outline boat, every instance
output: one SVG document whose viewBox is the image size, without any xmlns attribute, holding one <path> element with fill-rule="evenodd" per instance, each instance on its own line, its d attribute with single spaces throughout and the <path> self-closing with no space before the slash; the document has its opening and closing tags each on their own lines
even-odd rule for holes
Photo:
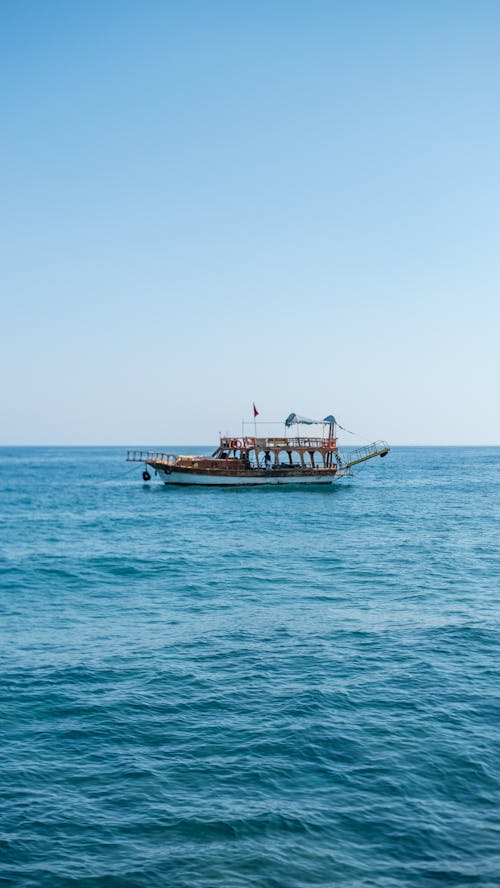
<svg viewBox="0 0 500 888">
<path fill-rule="evenodd" d="M 217 447 L 211 455 L 176 454 L 159 451 L 128 450 L 127 461 L 144 463 L 145 467 L 142 474 L 144 481 L 151 481 L 151 468 L 164 484 L 177 485 L 230 486 L 309 484 L 331 484 L 337 479 L 351 475 L 352 467 L 377 456 L 385 457 L 391 448 L 385 441 L 378 441 L 357 449 L 341 453 L 337 444 L 337 428 L 342 428 L 331 414 L 318 421 L 292 413 L 285 419 L 283 433 L 277 437 L 257 434 L 257 423 L 254 421 L 254 435 L 244 435 L 246 422 L 242 424 L 242 435 L 238 437 L 221 436 Z M 315 434 L 301 434 L 302 426 L 316 426 Z"/>
</svg>

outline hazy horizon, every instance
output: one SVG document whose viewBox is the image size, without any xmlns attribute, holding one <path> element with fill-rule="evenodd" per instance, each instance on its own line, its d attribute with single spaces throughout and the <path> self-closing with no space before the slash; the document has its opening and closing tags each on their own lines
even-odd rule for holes
<svg viewBox="0 0 500 888">
<path fill-rule="evenodd" d="M 216 446 L 218 442 L 214 438 L 214 442 L 168 443 L 161 444 L 157 442 L 147 444 L 143 442 L 108 443 L 81 443 L 65 444 L 49 443 L 27 444 L 0 444 L 0 449 L 41 449 L 45 448 L 64 449 L 104 449 L 102 448 L 129 450 L 164 450 L 171 447 L 177 450 L 181 448 L 201 448 L 205 449 Z M 475 443 L 463 444 L 428 444 L 424 443 L 414 444 L 408 443 L 404 444 L 389 442 L 390 449 L 419 448 L 451 448 L 472 449 L 476 448 L 491 449 L 498 449 L 500 444 L 479 444 Z M 338 443 L 339 448 L 351 448 L 364 446 L 362 441 L 352 442 L 343 441 Z"/>
</svg>

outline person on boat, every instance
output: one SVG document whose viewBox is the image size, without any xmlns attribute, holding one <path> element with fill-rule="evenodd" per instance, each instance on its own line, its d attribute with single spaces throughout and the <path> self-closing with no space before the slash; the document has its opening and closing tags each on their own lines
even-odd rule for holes
<svg viewBox="0 0 500 888">
<path fill-rule="evenodd" d="M 270 470 L 271 468 L 271 456 L 270 451 L 266 451 L 265 453 L 264 462 L 265 466 L 265 470 Z"/>
</svg>

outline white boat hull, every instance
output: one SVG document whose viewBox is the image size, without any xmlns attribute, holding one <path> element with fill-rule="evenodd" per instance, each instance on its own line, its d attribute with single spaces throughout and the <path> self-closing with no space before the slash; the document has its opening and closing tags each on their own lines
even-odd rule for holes
<svg viewBox="0 0 500 888">
<path fill-rule="evenodd" d="M 173 471 L 167 472 L 157 467 L 158 475 L 165 484 L 176 485 L 219 486 L 255 486 L 311 484 L 332 484 L 335 479 L 334 474 L 323 477 L 316 475 L 273 475 L 270 471 L 269 475 L 260 475 L 256 477 L 247 476 L 198 474 L 192 471 L 186 472 Z"/>
</svg>

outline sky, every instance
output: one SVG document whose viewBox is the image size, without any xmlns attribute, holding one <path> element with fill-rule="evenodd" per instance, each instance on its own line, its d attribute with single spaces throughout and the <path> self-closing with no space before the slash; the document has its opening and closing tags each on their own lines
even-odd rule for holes
<svg viewBox="0 0 500 888">
<path fill-rule="evenodd" d="M 394 444 L 500 444 L 499 269 L 500 223 L 500 4 L 495 0 L 351 0 L 253 0 L 249 2 L 126 0 L 4 0 L 0 5 L 0 114 L 1 262 L 0 445 L 165 445 L 215 443 L 219 432 L 237 434 L 255 402 L 262 420 L 282 420 L 291 412 L 320 417 L 331 413 L 366 440 L 385 439 Z"/>
</svg>

